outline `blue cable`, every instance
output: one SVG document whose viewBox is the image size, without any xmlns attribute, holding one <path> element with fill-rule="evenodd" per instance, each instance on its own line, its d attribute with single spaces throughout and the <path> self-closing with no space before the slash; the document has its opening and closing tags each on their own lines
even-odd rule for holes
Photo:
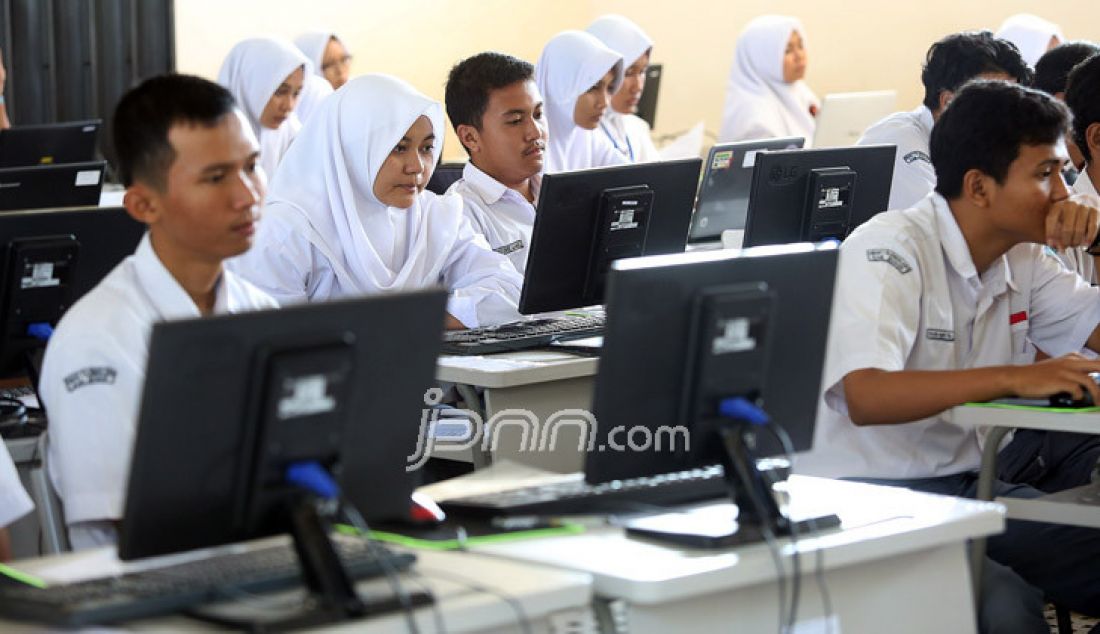
<svg viewBox="0 0 1100 634">
<path fill-rule="evenodd" d="M 36 322 L 28 325 L 27 330 L 28 335 L 42 341 L 48 341 L 53 333 L 53 327 L 47 322 Z"/>
<path fill-rule="evenodd" d="M 733 397 L 724 399 L 719 404 L 718 411 L 724 417 L 732 418 L 745 421 L 753 425 L 765 425 L 770 422 L 770 418 L 767 413 L 755 404 L 743 397 Z"/>
<path fill-rule="evenodd" d="M 288 483 L 298 486 L 311 492 L 324 499 L 338 499 L 340 495 L 340 488 L 327 470 L 314 460 L 290 464 L 286 469 L 286 479 Z"/>
</svg>

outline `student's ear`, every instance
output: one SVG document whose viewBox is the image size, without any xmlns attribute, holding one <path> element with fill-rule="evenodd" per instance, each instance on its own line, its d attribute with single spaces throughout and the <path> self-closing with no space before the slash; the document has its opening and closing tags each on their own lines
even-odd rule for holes
<svg viewBox="0 0 1100 634">
<path fill-rule="evenodd" d="M 147 225 L 154 224 L 160 216 L 159 208 L 154 190 L 144 183 L 134 182 L 126 191 L 123 198 L 123 204 L 129 215 L 137 221 Z"/>
<path fill-rule="evenodd" d="M 938 108 L 937 113 L 941 114 L 953 98 L 955 94 L 951 91 L 941 90 L 939 94 L 938 104 Z"/>
<path fill-rule="evenodd" d="M 472 155 L 480 151 L 480 134 L 475 126 L 464 124 L 460 124 L 456 129 L 456 134 L 460 142 Z"/>
<path fill-rule="evenodd" d="M 992 182 L 992 178 L 980 170 L 976 169 L 970 169 L 963 175 L 961 197 L 965 199 L 972 204 L 980 208 L 987 208 L 991 206 L 991 194 L 993 193 Z"/>
<path fill-rule="evenodd" d="M 1093 122 L 1087 126 L 1085 133 L 1085 138 L 1088 148 L 1090 156 L 1094 157 L 1093 162 L 1100 156 L 1100 122 Z"/>
</svg>

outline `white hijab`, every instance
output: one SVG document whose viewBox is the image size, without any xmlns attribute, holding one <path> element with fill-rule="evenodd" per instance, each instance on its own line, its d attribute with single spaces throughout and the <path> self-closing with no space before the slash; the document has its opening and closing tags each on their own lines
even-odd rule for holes
<svg viewBox="0 0 1100 634">
<path fill-rule="evenodd" d="M 573 114 L 577 99 L 599 81 L 610 69 L 615 75 L 611 88 L 612 93 L 618 90 L 623 78 L 623 58 L 589 33 L 574 30 L 561 32 L 547 43 L 536 66 L 536 82 L 544 100 L 549 132 L 545 172 L 560 172 L 593 167 L 598 157 L 609 154 L 619 155 L 603 134 L 581 128 L 574 123 Z"/>
<path fill-rule="evenodd" d="M 330 83 L 325 79 L 316 75 L 308 74 L 304 77 L 303 89 L 294 112 L 303 126 L 324 100 L 334 92 Z"/>
<path fill-rule="evenodd" d="M 798 32 L 805 42 L 804 30 L 799 20 L 788 16 L 766 15 L 755 18 L 748 23 L 738 38 L 734 61 L 727 86 L 727 96 L 719 138 L 723 142 L 765 137 L 798 136 L 808 139 L 812 137 L 815 124 L 810 109 L 818 104 L 817 98 L 801 79 L 790 84 L 783 80 L 783 59 L 788 42 L 793 32 Z"/>
<path fill-rule="evenodd" d="M 436 162 L 441 152 L 444 123 L 442 107 L 400 79 L 384 75 L 365 75 L 350 81 L 322 104 L 291 148 L 269 190 L 265 213 L 280 216 L 301 231 L 332 265 L 341 287 L 363 294 L 419 288 L 440 282 L 445 264 L 452 251 L 463 219 L 461 201 L 457 196 L 439 197 L 425 190 L 408 210 L 388 207 L 377 199 L 372 189 L 382 164 L 419 116 L 427 116 L 438 136 L 432 158 Z"/>
<path fill-rule="evenodd" d="M 339 40 L 335 33 L 320 31 L 312 31 L 303 34 L 294 39 L 294 43 L 297 47 L 313 64 L 313 72 L 318 76 L 323 77 L 323 60 L 325 50 L 330 40 L 334 38 Z"/>
<path fill-rule="evenodd" d="M 631 65 L 653 48 L 653 41 L 640 26 L 623 16 L 611 14 L 598 18 L 587 28 L 587 32 L 595 36 L 608 47 L 622 56 L 624 67 Z M 633 121 L 638 116 L 627 113 L 621 113 L 610 107 L 605 111 L 601 124 L 618 150 L 635 162 L 646 160 L 657 160 L 656 150 L 649 135 L 648 126 L 643 120 Z"/>
<path fill-rule="evenodd" d="M 1016 14 L 1006 19 L 994 36 L 1012 42 L 1019 50 L 1022 57 L 1029 67 L 1034 68 L 1037 62 L 1047 50 L 1052 37 L 1056 37 L 1060 42 L 1064 42 L 1065 38 L 1059 26 L 1040 17 L 1030 14 Z"/>
</svg>

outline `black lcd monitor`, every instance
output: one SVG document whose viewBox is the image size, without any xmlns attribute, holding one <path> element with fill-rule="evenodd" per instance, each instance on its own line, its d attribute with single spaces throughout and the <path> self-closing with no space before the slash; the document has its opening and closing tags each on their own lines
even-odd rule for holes
<svg viewBox="0 0 1100 634">
<path fill-rule="evenodd" d="M 426 185 L 426 189 L 438 195 L 442 195 L 458 180 L 462 178 L 465 163 L 453 162 L 441 162 L 434 170 L 431 177 Z"/>
<path fill-rule="evenodd" d="M 701 167 L 700 158 L 647 163 L 546 174 L 541 184 L 519 306 L 521 314 L 531 314 L 571 309 L 603 303 L 605 276 L 612 262 L 619 259 L 684 251 Z"/>
<path fill-rule="evenodd" d="M 803 148 L 804 140 L 801 136 L 716 144 L 711 148 L 704 166 L 705 171 L 701 183 L 688 241 L 695 243 L 715 241 L 719 240 L 724 230 L 744 230 L 754 167 L 757 156 L 763 152 Z"/>
<path fill-rule="evenodd" d="M 655 121 L 661 76 L 663 71 L 663 64 L 651 64 L 645 71 L 646 81 L 644 89 L 637 105 L 635 114 L 642 119 L 649 125 L 651 129 L 655 128 Z"/>
<path fill-rule="evenodd" d="M 0 169 L 0 211 L 65 207 L 93 206 L 98 204 L 106 166 L 104 161 L 31 166 Z"/>
<path fill-rule="evenodd" d="M 67 309 L 103 279 L 120 262 L 135 251 L 145 231 L 145 226 L 135 220 L 121 207 L 90 208 L 44 209 L 0 214 L 0 314 L 0 377 L 9 378 L 28 375 L 34 380 L 34 366 L 50 332 Z"/>
<path fill-rule="evenodd" d="M 97 143 L 102 120 L 91 120 L 35 125 L 19 125 L 0 131 L 0 168 L 88 162 L 96 158 Z"/>
<path fill-rule="evenodd" d="M 895 145 L 870 145 L 836 148 L 778 151 L 758 156 L 753 175 L 743 242 L 745 247 L 806 241 L 843 240 L 857 227 L 888 207 L 896 150 Z"/>
<path fill-rule="evenodd" d="M 756 465 L 757 458 L 784 455 L 784 448 L 765 426 L 751 425 L 726 413 L 731 400 L 760 409 L 788 431 L 795 452 L 810 449 L 821 386 L 838 253 L 834 244 L 803 244 L 693 253 L 620 261 L 614 265 L 609 278 L 603 347 L 595 386 L 593 412 L 600 430 L 624 429 L 628 439 L 648 438 L 656 442 L 638 451 L 596 451 L 586 454 L 586 481 L 598 483 L 679 472 L 720 464 L 741 511 L 743 526 L 754 513 L 748 495 L 771 499 Z"/>
<path fill-rule="evenodd" d="M 285 532 L 291 527 L 290 512 L 306 492 L 288 483 L 287 468 L 293 464 L 315 461 L 340 485 L 343 497 L 369 521 L 408 518 L 415 481 L 405 457 L 415 453 L 426 389 L 432 386 L 444 322 L 446 291 L 431 290 L 313 304 L 209 318 L 158 323 L 153 327 L 123 519 L 120 524 L 118 555 L 125 560 L 213 546 Z"/>
</svg>

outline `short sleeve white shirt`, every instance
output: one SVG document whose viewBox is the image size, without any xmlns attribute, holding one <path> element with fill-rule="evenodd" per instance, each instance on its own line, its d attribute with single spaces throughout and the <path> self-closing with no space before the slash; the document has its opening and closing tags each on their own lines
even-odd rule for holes
<svg viewBox="0 0 1100 634">
<path fill-rule="evenodd" d="M 842 244 L 823 381 L 824 401 L 819 410 L 813 450 L 800 461 L 799 471 L 823 476 L 909 479 L 943 476 L 977 469 L 981 460 L 978 431 L 953 424 L 949 411 L 912 423 L 858 427 L 850 421 L 842 381 L 852 371 L 870 368 L 885 370 L 946 370 L 1029 363 L 1035 358 L 1032 344 L 1055 356 L 1079 350 L 1100 321 L 1100 291 L 1064 269 L 1040 244 L 1017 244 L 982 273 L 977 272 L 964 239 L 945 199 L 934 193 L 910 209 L 883 212 L 859 228 Z"/>
<path fill-rule="evenodd" d="M 148 352 L 148 337 L 155 322 L 201 316 L 195 303 L 158 258 L 146 233 L 134 254 L 123 261 L 64 315 L 50 339 L 44 359 L 39 391 L 49 415 L 51 440 L 49 450 L 50 476 L 64 503 L 67 523 L 119 519 L 122 512 Z M 217 286 L 214 313 L 232 313 L 277 307 L 274 300 L 241 278 L 225 270 Z"/>
<path fill-rule="evenodd" d="M 462 198 L 464 213 L 476 232 L 484 236 L 492 250 L 508 257 L 519 273 L 524 273 L 536 210 L 535 205 L 518 192 L 497 181 L 468 161 L 463 171 L 463 177 L 454 183 L 447 192 L 457 194 Z M 536 201 L 541 181 L 541 174 L 532 177 L 530 185 Z"/>
<path fill-rule="evenodd" d="M 872 125 L 857 142 L 857 145 L 894 144 L 897 148 L 888 209 L 909 209 L 934 190 L 936 178 L 930 155 L 931 134 L 934 123 L 931 111 L 922 105 L 912 111 L 895 113 Z"/>
</svg>

